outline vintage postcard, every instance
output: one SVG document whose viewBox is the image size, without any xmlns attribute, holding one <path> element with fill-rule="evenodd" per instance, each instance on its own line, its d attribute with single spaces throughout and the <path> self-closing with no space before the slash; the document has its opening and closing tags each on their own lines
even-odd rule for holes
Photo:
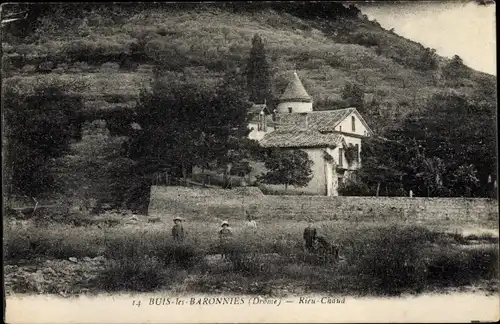
<svg viewBox="0 0 500 324">
<path fill-rule="evenodd" d="M 4 246 L 4 320 L 8 323 L 285 323 L 479 322 L 500 320 L 498 207 L 496 34 L 495 1 L 461 1 L 353 2 L 181 2 L 147 3 L 2 3 L 2 174 Z"/>
</svg>

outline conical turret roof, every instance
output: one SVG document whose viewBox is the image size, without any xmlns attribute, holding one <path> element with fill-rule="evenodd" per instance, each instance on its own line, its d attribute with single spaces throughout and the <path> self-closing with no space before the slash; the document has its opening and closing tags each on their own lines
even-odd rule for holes
<svg viewBox="0 0 500 324">
<path fill-rule="evenodd" d="M 308 94 L 298 76 L 294 71 L 292 80 L 289 83 L 287 87 L 284 92 L 279 99 L 281 102 L 286 101 L 312 102 L 312 97 Z"/>
</svg>

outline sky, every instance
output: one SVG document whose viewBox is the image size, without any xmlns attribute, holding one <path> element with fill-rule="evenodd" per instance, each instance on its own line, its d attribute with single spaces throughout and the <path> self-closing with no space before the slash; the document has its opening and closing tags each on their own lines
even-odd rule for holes
<svg viewBox="0 0 500 324">
<path fill-rule="evenodd" d="M 389 2 L 375 3 L 355 3 L 370 20 L 376 19 L 385 29 L 393 29 L 399 35 L 420 43 L 426 47 L 434 48 L 439 55 L 451 58 L 455 54 L 460 56 L 466 65 L 474 69 L 491 74 L 496 76 L 496 32 L 495 5 L 481 6 L 472 1 L 448 1 Z"/>
</svg>

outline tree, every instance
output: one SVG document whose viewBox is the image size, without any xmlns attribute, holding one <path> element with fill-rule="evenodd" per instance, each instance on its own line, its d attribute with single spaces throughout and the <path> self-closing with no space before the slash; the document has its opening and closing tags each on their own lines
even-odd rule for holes
<svg viewBox="0 0 500 324">
<path fill-rule="evenodd" d="M 452 80 L 456 80 L 460 78 L 466 78 L 470 76 L 470 71 L 464 64 L 462 59 L 458 55 L 454 55 L 452 59 L 443 69 L 443 74 L 448 78 Z"/>
<path fill-rule="evenodd" d="M 111 136 L 104 120 L 96 120 L 91 123 L 87 122 L 83 125 L 81 141 L 72 144 L 69 154 L 59 159 L 55 174 L 58 187 L 65 196 L 71 200 L 80 202 L 90 207 L 91 200 L 96 201 L 98 207 L 103 203 L 110 203 L 114 207 L 121 207 L 127 200 L 126 194 L 135 179 L 130 179 L 130 170 L 132 166 L 132 161 L 123 156 L 119 146 L 125 141 L 125 137 Z"/>
<path fill-rule="evenodd" d="M 300 187 L 306 187 L 312 178 L 312 167 L 313 163 L 309 158 L 306 152 L 299 150 L 274 149 L 269 152 L 267 157 L 265 160 L 265 166 L 269 171 L 260 178 L 264 183 L 273 184 L 284 184 L 286 193 L 289 185 Z"/>
<path fill-rule="evenodd" d="M 84 108 L 82 96 L 66 93 L 66 89 L 74 90 L 71 85 L 45 84 L 35 86 L 31 93 L 24 93 L 14 88 L 8 88 L 4 94 L 5 122 L 5 135 L 7 139 L 7 159 L 6 164 L 10 172 L 11 189 L 16 193 L 34 196 L 54 190 L 54 180 L 49 168 L 53 161 L 68 152 L 71 138 L 74 134 L 72 127 L 76 119 L 77 113 Z"/>
<path fill-rule="evenodd" d="M 440 196 L 442 192 L 444 192 L 443 180 L 443 176 L 446 171 L 446 166 L 443 161 L 443 160 L 437 157 L 427 158 L 421 156 L 417 156 L 413 161 L 415 172 L 415 178 L 417 185 L 416 189 L 413 189 L 414 192 L 425 193 L 427 197 L 436 196 Z"/>
<path fill-rule="evenodd" d="M 433 70 L 437 69 L 438 65 L 438 58 L 435 49 L 426 48 L 420 57 L 419 62 L 418 60 L 417 68 L 424 71 Z"/>
<path fill-rule="evenodd" d="M 225 182 L 225 187 L 231 187 L 230 176 L 232 167 L 242 161 L 255 155 L 259 144 L 255 141 L 247 138 L 249 131 L 247 127 L 247 110 L 250 104 L 245 93 L 243 76 L 238 68 L 227 72 L 222 83 L 217 90 L 210 114 L 214 116 L 212 120 L 215 126 L 212 130 L 214 135 L 204 138 L 204 145 L 200 149 L 205 150 L 208 154 L 204 156 L 207 162 L 213 162 L 223 171 Z"/>
<path fill-rule="evenodd" d="M 364 105 L 364 91 L 363 87 L 356 83 L 347 83 L 342 90 L 342 99 L 350 101 L 350 105 L 351 105 L 362 110 Z"/>
<path fill-rule="evenodd" d="M 271 92 L 271 79 L 270 68 L 266 58 L 266 54 L 263 42 L 261 36 L 257 34 L 252 38 L 252 46 L 246 69 L 247 87 L 250 101 L 258 104 L 262 104 L 267 101 L 268 103 L 271 102 L 272 97 Z"/>
<path fill-rule="evenodd" d="M 442 92 L 434 95 L 427 103 L 423 112 L 417 112 L 407 115 L 400 128 L 396 130 L 386 131 L 385 138 L 372 137 L 363 141 L 362 166 L 357 176 L 370 193 L 374 193 L 376 187 L 387 187 L 388 193 L 397 192 L 402 188 L 413 191 L 417 196 L 478 196 L 485 197 L 494 196 L 495 189 L 491 180 L 496 178 L 496 150 L 495 105 L 478 94 L 470 97 L 451 92 Z"/>
<path fill-rule="evenodd" d="M 409 164 L 412 155 L 412 146 L 404 145 L 399 142 L 401 139 L 395 136 L 390 136 L 394 139 L 390 140 L 373 136 L 364 140 L 361 152 L 362 167 L 356 172 L 356 181 L 349 181 L 343 189 L 342 193 L 368 195 L 376 195 L 380 188 L 384 188 L 387 195 L 398 195 L 402 192 L 405 173 L 405 165 Z"/>
<path fill-rule="evenodd" d="M 184 83 L 170 84 L 158 79 L 154 84 L 151 91 L 143 91 L 138 111 L 137 122 L 142 128 L 136 135 L 132 137 L 128 145 L 129 157 L 139 162 L 141 172 L 151 174 L 159 170 L 168 170 L 173 174 L 186 180 L 194 166 L 206 167 L 213 162 L 218 166 L 223 167 L 228 175 L 231 165 L 244 156 L 242 141 L 245 141 L 248 133 L 247 124 L 247 111 L 249 104 L 242 93 L 241 78 L 236 70 L 227 75 L 225 79 L 215 90 L 195 83 Z"/>
<path fill-rule="evenodd" d="M 471 165 L 462 165 L 457 168 L 454 172 L 451 181 L 454 191 L 455 195 L 465 196 L 469 197 L 473 195 L 477 190 L 478 186 L 480 185 L 480 181 L 477 177 L 477 171 L 474 165 L 470 164 Z"/>
</svg>

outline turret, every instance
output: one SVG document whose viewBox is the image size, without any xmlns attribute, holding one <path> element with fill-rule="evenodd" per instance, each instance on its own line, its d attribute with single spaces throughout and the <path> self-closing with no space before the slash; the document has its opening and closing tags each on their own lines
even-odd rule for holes
<svg viewBox="0 0 500 324">
<path fill-rule="evenodd" d="M 293 77 L 284 92 L 279 99 L 277 108 L 279 112 L 283 114 L 288 113 L 304 113 L 313 111 L 312 105 L 313 101 L 311 96 L 308 94 L 298 76 L 296 72 L 294 72 Z"/>
</svg>

